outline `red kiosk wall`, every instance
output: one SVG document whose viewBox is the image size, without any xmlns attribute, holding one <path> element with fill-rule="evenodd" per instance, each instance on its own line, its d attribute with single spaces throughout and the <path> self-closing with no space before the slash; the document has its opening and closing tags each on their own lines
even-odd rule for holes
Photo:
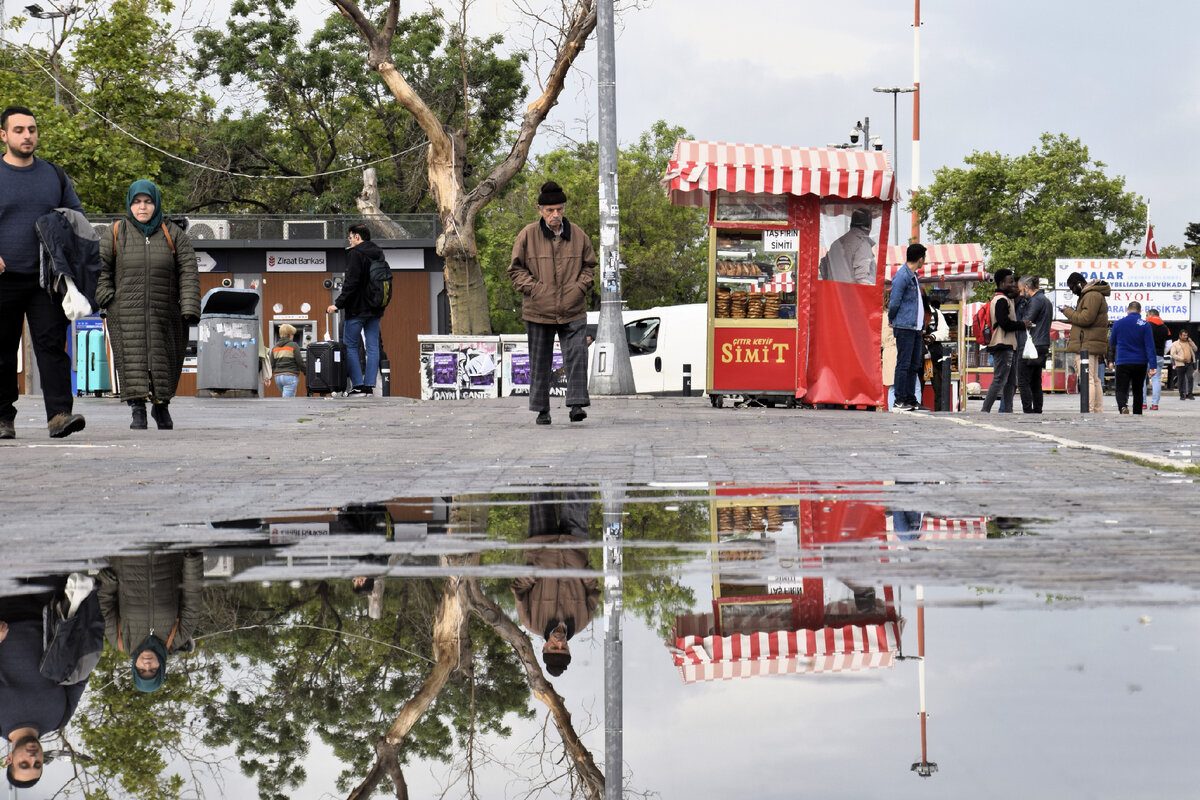
<svg viewBox="0 0 1200 800">
<path fill-rule="evenodd" d="M 815 253 L 810 271 L 810 296 L 816 298 L 809 327 L 811 340 L 807 364 L 807 392 L 803 399 L 808 403 L 882 406 L 885 402 L 881 370 L 881 328 L 883 316 L 882 299 L 885 271 L 886 247 L 877 247 L 876 285 L 865 285 L 818 279 Z M 880 232 L 881 240 L 886 242 L 889 231 L 889 215 L 885 209 Z M 811 240 L 816 243 L 820 237 L 817 232 Z"/>
<path fill-rule="evenodd" d="M 723 328 L 713 329 L 713 390 L 738 392 L 747 391 L 774 391 L 793 392 L 797 367 L 796 329 L 791 328 L 753 328 L 749 327 Z"/>
</svg>

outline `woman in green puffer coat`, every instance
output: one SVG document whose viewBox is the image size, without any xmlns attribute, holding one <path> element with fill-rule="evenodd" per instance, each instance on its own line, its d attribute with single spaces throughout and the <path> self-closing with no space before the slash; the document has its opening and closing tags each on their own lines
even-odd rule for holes
<svg viewBox="0 0 1200 800">
<path fill-rule="evenodd" d="M 96 293 L 97 304 L 105 309 L 115 366 L 118 374 L 120 397 L 132 407 L 131 429 L 147 429 L 146 400 L 152 401 L 152 415 L 159 429 L 174 428 L 168 407 L 177 390 L 188 339 L 188 326 L 200 320 L 200 290 L 196 257 L 188 237 L 177 225 L 164 219 L 160 191 L 152 181 L 142 180 L 132 182 L 127 193 L 127 216 L 103 231 L 100 245 L 102 268 Z"/>
</svg>

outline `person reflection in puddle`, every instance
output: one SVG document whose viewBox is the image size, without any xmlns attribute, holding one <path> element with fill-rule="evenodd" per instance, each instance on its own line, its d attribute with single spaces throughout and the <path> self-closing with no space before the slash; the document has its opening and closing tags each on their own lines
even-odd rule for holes
<svg viewBox="0 0 1200 800">
<path fill-rule="evenodd" d="M 41 779 L 45 759 L 39 736 L 63 728 L 72 716 L 86 688 L 87 679 L 65 686 L 42 676 L 41 669 L 44 653 L 43 610 L 65 586 L 65 575 L 58 578 L 37 579 L 36 583 L 43 591 L 0 598 L 0 735 L 9 741 L 9 752 L 4 761 L 8 781 L 14 788 L 30 788 Z"/>
<path fill-rule="evenodd" d="M 153 552 L 144 555 L 113 558 L 110 565 L 99 573 L 100 605 L 104 616 L 108 641 L 119 652 L 130 654 L 133 686 L 143 692 L 156 692 L 165 682 L 167 661 L 170 654 L 194 649 L 194 633 L 202 608 L 203 561 L 200 553 Z"/>
<path fill-rule="evenodd" d="M 594 578 L 571 577 L 567 578 L 522 576 L 513 581 L 512 588 L 520 621 L 530 631 L 544 637 L 543 661 L 550 676 L 561 676 L 571 661 L 569 640 L 591 622 L 600 598 L 599 582 Z M 561 501 L 546 493 L 534 493 L 531 506 L 527 542 L 550 545 L 526 550 L 525 564 L 543 569 L 584 570 L 589 569 L 587 544 L 589 504 L 581 493 L 565 493 Z"/>
</svg>

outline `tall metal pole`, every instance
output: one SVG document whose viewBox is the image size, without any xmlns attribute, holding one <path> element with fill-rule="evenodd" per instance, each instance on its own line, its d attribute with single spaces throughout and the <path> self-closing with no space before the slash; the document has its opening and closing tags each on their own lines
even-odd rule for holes
<svg viewBox="0 0 1200 800">
<path fill-rule="evenodd" d="M 620 800 L 623 796 L 623 643 L 621 629 L 621 619 L 623 611 L 623 492 L 613 487 L 603 487 L 601 491 L 604 531 L 604 611 L 606 623 L 605 650 L 605 800 Z"/>
<path fill-rule="evenodd" d="M 914 42 L 913 113 L 912 173 L 912 194 L 920 188 L 920 161 L 919 157 L 920 129 L 920 92 L 919 69 L 920 58 L 919 54 L 920 42 L 920 0 L 914 0 Z M 911 242 L 917 242 L 920 238 L 920 230 L 917 210 L 913 208 L 911 218 Z"/>
<path fill-rule="evenodd" d="M 599 200 L 600 246 L 599 260 L 601 303 L 596 339 L 589 376 L 589 391 L 601 395 L 631 394 L 636 392 L 622 316 L 619 240 L 619 210 L 617 180 L 618 161 L 617 156 L 614 9 L 613 0 L 599 0 L 597 7 L 599 137 Z"/>
</svg>

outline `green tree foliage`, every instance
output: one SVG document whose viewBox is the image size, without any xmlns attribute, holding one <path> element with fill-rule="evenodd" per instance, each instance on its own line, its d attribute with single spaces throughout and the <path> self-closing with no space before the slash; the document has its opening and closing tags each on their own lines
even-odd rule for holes
<svg viewBox="0 0 1200 800">
<path fill-rule="evenodd" d="M 107 648 L 89 680 L 89 687 L 71 723 L 79 731 L 82 748 L 92 758 L 81 780 L 89 797 L 110 796 L 152 799 L 181 797 L 184 786 L 194 784 L 194 775 L 184 776 L 167 768 L 168 756 L 198 765 L 208 761 L 207 756 L 195 750 L 195 737 L 189 730 L 197 710 L 211 704 L 219 693 L 219 670 L 215 664 L 184 656 L 175 656 L 168 663 L 168 678 L 160 690 L 150 695 L 137 691 L 132 687 L 129 655 Z"/>
<path fill-rule="evenodd" d="M 620 197 L 620 254 L 625 267 L 622 277 L 622 291 L 627 307 L 637 309 L 703 301 L 705 297 L 707 260 L 706 239 L 707 216 L 704 210 L 671 206 L 660 184 L 677 138 L 689 136 L 684 129 L 658 121 L 632 145 L 618 152 L 618 182 Z M 513 238 L 522 227 L 537 219 L 536 199 L 540 185 L 551 178 L 562 185 L 568 198 L 567 217 L 590 234 L 598 252 L 598 144 L 592 142 L 557 149 L 536 158 L 509 185 L 507 192 L 488 206 L 478 219 L 477 240 L 492 303 L 492 328 L 499 333 L 523 332 L 520 295 L 512 289 L 507 274 Z M 598 307 L 598 293 L 593 293 L 592 306 Z"/>
<path fill-rule="evenodd" d="M 1159 248 L 1159 258 L 1192 258 L 1192 281 L 1200 281 L 1200 222 L 1194 222 L 1187 225 L 1184 232 L 1184 242 L 1183 246 L 1175 245 L 1167 245 Z"/>
<path fill-rule="evenodd" d="M 197 187 L 192 202 L 214 208 L 341 213 L 353 210 L 362 182 L 359 170 L 322 174 L 395 156 L 377 165 L 382 207 L 391 213 L 431 212 L 424 148 L 425 136 L 411 115 L 398 106 L 376 72 L 363 68 L 360 35 L 341 14 L 330 14 L 308 41 L 301 41 L 294 0 L 271 0 L 261 3 L 236 0 L 224 30 L 208 29 L 197 33 L 198 50 L 192 66 L 196 78 L 211 77 L 256 99 L 252 110 L 223 116 L 217 123 L 222 134 L 207 143 L 206 158 L 239 173 L 292 176 L 298 179 L 268 181 L 228 177 L 212 178 Z M 466 141 L 471 159 L 488 159 L 500 140 L 504 124 L 525 91 L 521 74 L 524 55 L 498 56 L 501 36 L 478 39 L 458 36 L 436 12 L 422 12 L 400 19 L 392 45 L 392 57 L 427 102 L 450 124 L 461 125 L 469 114 L 473 121 Z"/>
<path fill-rule="evenodd" d="M 100 212 L 123 210 L 128 184 L 143 177 L 158 181 L 167 199 L 181 199 L 182 167 L 131 137 L 184 157 L 193 152 L 200 128 L 196 123 L 208 100 L 197 94 L 182 72 L 176 31 L 166 19 L 174 7 L 168 0 L 115 0 L 110 3 L 91 3 L 81 7 L 62 30 L 56 58 L 63 85 L 61 106 L 55 106 L 49 51 L 9 49 L 13 55 L 0 73 L 0 96 L 35 110 L 43 138 L 38 154 L 61 165 L 71 177 L 86 210 Z"/>
<path fill-rule="evenodd" d="M 989 269 L 1010 268 L 1021 274 L 1033 274 L 1052 280 L 1056 257 L 1120 257 L 1128 253 L 1128 245 L 1144 233 L 1146 212 L 1140 197 L 1126 191 L 1123 177 L 1107 177 L 1104 163 L 1091 160 L 1087 149 L 1078 139 L 1044 133 L 1037 148 L 1015 158 L 995 152 L 975 152 L 965 159 L 966 167 L 937 169 L 933 183 L 914 194 L 913 203 L 933 242 L 976 242 L 985 246 Z"/>
</svg>

